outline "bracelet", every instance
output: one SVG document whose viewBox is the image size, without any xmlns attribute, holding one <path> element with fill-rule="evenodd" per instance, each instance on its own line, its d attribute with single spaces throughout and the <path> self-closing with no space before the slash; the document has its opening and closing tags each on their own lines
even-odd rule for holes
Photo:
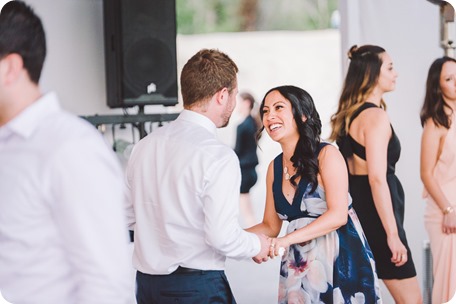
<svg viewBox="0 0 456 304">
<path fill-rule="evenodd" d="M 443 214 L 446 215 L 452 213 L 454 210 L 455 209 L 451 206 L 450 206 L 446 207 L 446 208 L 442 210 Z"/>
</svg>

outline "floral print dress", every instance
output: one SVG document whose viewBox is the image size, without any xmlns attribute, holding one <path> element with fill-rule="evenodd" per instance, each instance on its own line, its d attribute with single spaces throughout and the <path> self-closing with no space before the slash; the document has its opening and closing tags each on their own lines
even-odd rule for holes
<svg viewBox="0 0 456 304">
<path fill-rule="evenodd" d="M 347 224 L 330 233 L 304 243 L 291 245 L 286 251 L 282 258 L 280 272 L 279 297 L 278 304 L 313 303 L 382 303 L 379 288 L 374 259 L 356 214 L 351 205 L 351 198 L 350 198 Z M 327 208 L 324 191 L 319 185 L 314 192 L 310 193 L 312 187 L 308 182 L 302 179 L 299 183 L 292 204 L 287 201 L 282 191 L 282 160 L 283 154 L 279 154 L 274 161 L 274 173 L 273 192 L 276 210 L 280 218 L 289 222 L 287 234 L 308 225 L 325 212 Z"/>
</svg>

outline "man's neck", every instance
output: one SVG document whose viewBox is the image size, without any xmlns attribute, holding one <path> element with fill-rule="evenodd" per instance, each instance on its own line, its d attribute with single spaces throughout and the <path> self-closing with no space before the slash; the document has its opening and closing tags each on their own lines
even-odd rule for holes
<svg viewBox="0 0 456 304">
<path fill-rule="evenodd" d="M 41 97 L 41 93 L 39 87 L 36 85 L 32 85 L 28 87 L 21 90 L 16 90 L 17 94 L 13 94 L 13 91 L 8 98 L 4 98 L 7 100 L 0 101 L 0 126 L 4 125 L 16 117 L 21 113 L 28 107 Z"/>
</svg>

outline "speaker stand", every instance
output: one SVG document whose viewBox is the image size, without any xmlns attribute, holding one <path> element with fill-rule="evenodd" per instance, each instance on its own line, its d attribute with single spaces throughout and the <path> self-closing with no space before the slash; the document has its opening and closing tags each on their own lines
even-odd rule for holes
<svg viewBox="0 0 456 304">
<path fill-rule="evenodd" d="M 144 138 L 147 134 L 145 130 L 145 122 L 143 121 L 139 121 L 137 125 L 138 131 L 139 129 L 140 139 Z M 138 111 L 138 115 L 144 115 L 144 106 L 142 105 L 140 105 Z"/>
<path fill-rule="evenodd" d="M 147 133 L 145 129 L 145 123 L 151 123 L 158 122 L 160 126 L 162 124 L 160 123 L 174 120 L 178 117 L 179 113 L 148 114 L 144 114 L 144 106 L 140 106 L 139 109 L 138 114 L 134 115 L 127 114 L 121 115 L 99 115 L 97 114 L 93 116 L 79 116 L 86 120 L 94 126 L 99 130 L 105 128 L 105 125 L 112 125 L 131 124 L 139 130 L 140 138 L 146 137 Z"/>
</svg>

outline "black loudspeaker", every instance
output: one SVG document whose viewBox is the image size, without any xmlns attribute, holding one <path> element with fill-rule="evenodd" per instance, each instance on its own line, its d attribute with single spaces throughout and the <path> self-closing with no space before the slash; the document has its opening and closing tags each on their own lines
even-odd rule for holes
<svg viewBox="0 0 456 304">
<path fill-rule="evenodd" d="M 177 104 L 177 72 L 176 49 L 176 23 L 175 0 L 103 0 L 105 55 L 105 64 L 107 91 L 107 104 L 110 108 L 129 107 L 140 105 L 156 105 L 173 106 Z"/>
</svg>

